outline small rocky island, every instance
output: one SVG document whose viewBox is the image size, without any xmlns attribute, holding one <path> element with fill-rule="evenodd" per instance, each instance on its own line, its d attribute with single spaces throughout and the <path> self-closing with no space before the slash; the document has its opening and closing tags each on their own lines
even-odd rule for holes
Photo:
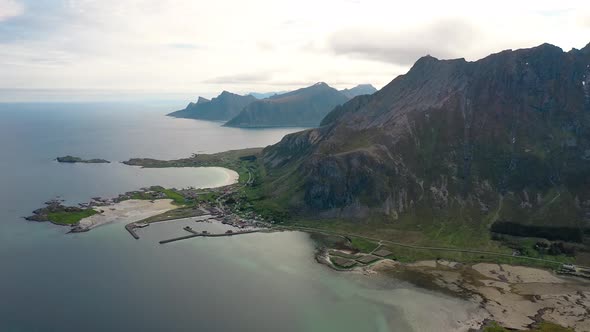
<svg viewBox="0 0 590 332">
<path fill-rule="evenodd" d="M 90 159 L 86 160 L 81 158 L 68 155 L 68 156 L 61 157 L 57 157 L 56 160 L 61 163 L 110 163 L 110 161 L 103 159 Z"/>
</svg>

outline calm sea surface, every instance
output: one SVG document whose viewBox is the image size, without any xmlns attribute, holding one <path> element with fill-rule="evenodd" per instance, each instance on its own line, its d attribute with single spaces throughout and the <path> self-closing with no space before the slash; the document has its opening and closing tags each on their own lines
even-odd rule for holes
<svg viewBox="0 0 590 332">
<path fill-rule="evenodd" d="M 0 104 L 0 332 L 56 331 L 343 331 L 440 331 L 452 329 L 473 307 L 462 301 L 415 288 L 403 282 L 336 272 L 316 263 L 313 257 L 314 247 L 307 234 L 295 232 L 248 235 L 230 238 L 195 239 L 161 246 L 157 241 L 185 233 L 181 229 L 187 222 L 172 222 L 155 225 L 143 230 L 140 241 L 132 239 L 121 224 L 110 224 L 82 234 L 65 234 L 66 229 L 46 223 L 28 222 L 21 218 L 42 205 L 44 201 L 59 196 L 71 203 L 84 202 L 95 196 L 109 196 L 150 185 L 207 187 L 219 185 L 226 177 L 218 168 L 145 170 L 116 163 L 63 165 L 52 160 L 58 156 L 66 155 L 122 161 L 131 157 L 178 158 L 201 152 L 210 153 L 239 148 L 265 146 L 276 142 L 294 129 L 245 130 L 221 127 L 219 123 L 168 118 L 163 115 L 181 105 L 88 104 Z M 211 230 L 221 226 L 207 225 Z"/>
</svg>

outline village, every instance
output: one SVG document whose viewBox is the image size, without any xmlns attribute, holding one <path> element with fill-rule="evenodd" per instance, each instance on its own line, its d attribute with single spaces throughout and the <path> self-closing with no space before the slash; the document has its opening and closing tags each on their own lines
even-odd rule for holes
<svg viewBox="0 0 590 332">
<path fill-rule="evenodd" d="M 210 233 L 206 231 L 198 231 L 189 226 L 182 228 L 188 235 L 161 241 L 162 244 L 200 236 L 205 237 L 231 236 L 264 231 L 268 231 L 274 221 L 265 221 L 262 216 L 250 211 L 239 211 L 236 206 L 240 206 L 232 196 L 235 192 L 239 185 L 232 185 L 224 187 L 204 190 L 192 188 L 176 189 L 164 189 L 160 187 L 143 188 L 138 191 L 134 191 L 123 194 L 112 200 L 93 200 L 93 207 L 114 202 L 140 198 L 152 200 L 172 198 L 179 203 L 183 200 L 183 204 L 178 208 L 159 215 L 135 222 L 129 223 L 125 227 L 134 239 L 140 238 L 136 230 L 147 227 L 154 223 L 167 221 L 166 222 L 193 220 L 198 223 L 206 222 L 211 223 L 217 222 L 232 228 L 222 233 Z"/>
</svg>

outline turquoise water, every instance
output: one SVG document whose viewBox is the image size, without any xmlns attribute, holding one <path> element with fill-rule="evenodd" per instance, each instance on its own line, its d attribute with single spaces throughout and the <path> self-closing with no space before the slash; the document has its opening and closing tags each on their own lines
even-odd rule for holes
<svg viewBox="0 0 590 332">
<path fill-rule="evenodd" d="M 133 157 L 178 158 L 197 152 L 213 152 L 272 144 L 294 129 L 247 130 L 221 127 L 219 123 L 167 118 L 163 114 L 181 105 L 91 104 L 0 104 L 0 331 L 363 331 L 440 331 L 441 326 L 451 328 L 473 307 L 461 301 L 415 288 L 400 281 L 335 272 L 316 263 L 313 257 L 314 247 L 307 234 L 294 232 L 247 235 L 229 238 L 200 238 L 159 246 L 158 240 L 185 234 L 181 229 L 192 221 L 163 223 L 141 230 L 141 240 L 133 240 L 118 223 L 100 227 L 88 233 L 66 235 L 64 228 L 45 223 L 26 222 L 22 218 L 47 200 L 59 196 L 72 203 L 86 201 L 93 196 L 108 196 L 150 185 L 207 187 L 216 185 L 224 180 L 224 173 L 215 169 L 174 169 L 144 170 L 118 164 L 62 165 L 52 160 L 57 156 L 70 154 L 86 158 L 104 158 L 116 162 Z M 223 226 L 208 224 L 209 229 Z"/>
</svg>

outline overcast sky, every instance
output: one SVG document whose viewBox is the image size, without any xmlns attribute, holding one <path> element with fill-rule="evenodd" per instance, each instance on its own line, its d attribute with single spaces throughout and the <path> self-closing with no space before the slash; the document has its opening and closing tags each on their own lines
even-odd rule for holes
<svg viewBox="0 0 590 332">
<path fill-rule="evenodd" d="M 464 57 L 471 61 L 504 49 L 530 47 L 547 41 L 564 49 L 581 48 L 590 42 L 590 1 L 563 0 L 457 1 L 331 0 L 93 0 L 0 0 L 0 87 L 6 98 L 6 89 L 32 89 L 46 93 L 52 89 L 65 89 L 73 93 L 87 90 L 106 91 L 113 94 L 140 93 L 159 95 L 171 94 L 212 96 L 224 89 L 240 93 L 288 90 L 323 81 L 337 88 L 351 87 L 359 83 L 371 83 L 379 89 L 398 75 L 406 72 L 415 60 L 427 54 L 440 58 Z"/>
</svg>

